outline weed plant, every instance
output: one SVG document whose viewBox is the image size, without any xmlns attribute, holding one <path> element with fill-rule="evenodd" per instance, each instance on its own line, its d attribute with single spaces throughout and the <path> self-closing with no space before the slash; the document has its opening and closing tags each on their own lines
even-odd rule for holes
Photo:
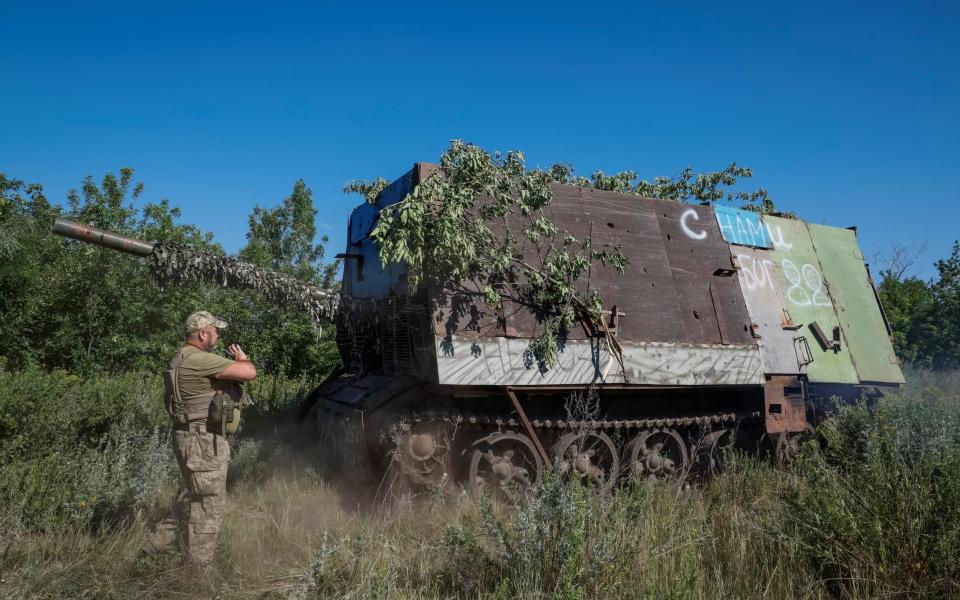
<svg viewBox="0 0 960 600">
<path fill-rule="evenodd" d="M 3 527 L 7 532 L 61 532 L 66 529 L 98 528 L 123 518 L 131 507 L 149 505 L 158 500 L 169 487 L 175 471 L 168 454 L 169 425 L 163 415 L 158 380 L 133 374 L 116 377 L 81 378 L 58 371 L 47 373 L 35 370 L 12 372 L 0 370 L 0 459 L 0 503 Z"/>
<path fill-rule="evenodd" d="M 780 469 L 733 452 L 726 457 L 726 471 L 702 486 L 684 487 L 638 482 L 626 483 L 609 496 L 548 476 L 540 487 L 510 508 L 463 494 L 358 510 L 347 491 L 334 486 L 317 468 L 312 455 L 293 446 L 284 422 L 304 393 L 302 382 L 263 382 L 254 396 L 276 389 L 269 406 L 236 441 L 226 521 L 213 570 L 201 573 L 184 570 L 176 552 L 148 553 L 142 549 L 153 505 L 168 504 L 175 483 L 156 377 L 129 376 L 81 381 L 61 373 L 0 373 L 0 434 L 4 461 L 0 474 L 0 597 L 12 597 L 437 598 L 808 598 L 951 597 L 958 596 L 960 521 L 960 375 L 910 372 L 908 388 L 872 404 L 864 403 L 840 408 L 790 466 Z M 97 510 L 78 504 L 88 496 L 123 519 L 101 519 Z"/>
</svg>

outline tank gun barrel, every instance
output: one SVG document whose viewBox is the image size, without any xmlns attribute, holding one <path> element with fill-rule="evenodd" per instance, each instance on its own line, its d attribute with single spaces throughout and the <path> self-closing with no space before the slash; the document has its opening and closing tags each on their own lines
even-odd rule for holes
<svg viewBox="0 0 960 600">
<path fill-rule="evenodd" d="M 85 225 L 60 218 L 56 218 L 52 231 L 57 234 L 65 237 L 101 246 L 126 253 L 144 257 L 152 254 L 155 245 L 153 243 L 125 236 L 89 225 Z"/>
<path fill-rule="evenodd" d="M 260 293 L 267 301 L 284 308 L 309 315 L 318 323 L 329 322 L 338 308 L 339 290 L 324 289 L 280 272 L 273 271 L 229 257 L 191 249 L 175 243 L 148 242 L 95 227 L 57 218 L 51 230 L 58 235 L 141 257 L 147 259 L 150 276 L 161 288 L 194 281 L 209 283 L 223 287 L 252 290 Z"/>
</svg>

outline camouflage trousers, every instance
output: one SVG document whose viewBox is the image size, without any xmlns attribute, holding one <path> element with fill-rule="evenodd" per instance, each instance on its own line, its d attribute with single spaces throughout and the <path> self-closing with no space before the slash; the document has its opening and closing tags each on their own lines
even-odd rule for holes
<svg viewBox="0 0 960 600">
<path fill-rule="evenodd" d="M 204 422 L 191 422 L 188 430 L 174 430 L 172 444 L 182 477 L 181 490 L 188 505 L 188 517 L 185 523 L 180 524 L 181 537 L 185 556 L 192 563 L 202 565 L 210 563 L 213 559 L 218 535 L 225 516 L 227 470 L 230 453 L 229 444 L 223 436 L 208 433 Z"/>
</svg>

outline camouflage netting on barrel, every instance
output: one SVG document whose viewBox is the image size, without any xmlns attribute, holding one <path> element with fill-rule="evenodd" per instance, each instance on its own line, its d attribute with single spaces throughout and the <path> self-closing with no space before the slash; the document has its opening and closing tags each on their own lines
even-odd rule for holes
<svg viewBox="0 0 960 600">
<path fill-rule="evenodd" d="M 284 274 L 270 271 L 232 258 L 199 251 L 174 243 L 158 242 L 149 258 L 150 275 L 161 288 L 192 281 L 210 282 L 225 287 L 254 290 L 262 294 L 266 300 L 289 310 L 310 315 L 317 323 L 328 322 L 337 309 L 339 295 L 335 292 L 327 291 Z"/>
</svg>

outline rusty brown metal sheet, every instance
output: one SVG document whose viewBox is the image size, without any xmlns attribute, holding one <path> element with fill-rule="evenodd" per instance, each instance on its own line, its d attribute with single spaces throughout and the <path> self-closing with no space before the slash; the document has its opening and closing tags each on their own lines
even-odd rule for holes
<svg viewBox="0 0 960 600">
<path fill-rule="evenodd" d="M 520 310 L 509 301 L 505 301 L 500 310 L 492 309 L 487 306 L 480 294 L 446 290 L 446 291 L 433 293 L 433 323 L 434 335 L 441 337 L 457 335 L 469 338 L 502 336 L 508 333 L 504 326 L 507 322 L 503 317 L 504 313 L 526 312 Z"/>
<path fill-rule="evenodd" d="M 626 195 L 567 186 L 553 186 L 553 199 L 545 213 L 558 227 L 582 240 L 590 234 L 596 247 L 621 245 L 632 264 L 623 276 L 597 263 L 579 284 L 582 290 L 596 289 L 604 299 L 606 311 L 615 306 L 620 314 L 617 331 L 619 340 L 673 341 L 679 333 L 683 336 L 679 306 L 680 299 L 670 268 L 655 212 L 647 201 Z M 533 337 L 543 329 L 537 314 L 523 303 L 506 301 L 500 315 L 484 314 L 478 321 L 478 329 L 488 336 L 492 331 L 487 327 L 499 319 L 501 330 L 499 334 L 509 337 Z M 574 340 L 589 337 L 582 329 L 576 328 L 568 332 L 568 339 Z M 532 251 L 525 258 L 535 262 L 540 261 Z M 445 326 L 443 333 L 449 334 L 450 328 Z"/>
<path fill-rule="evenodd" d="M 796 377 L 782 376 L 774 376 L 764 384 L 765 414 L 765 424 L 767 433 L 796 432 L 804 431 L 807 426 L 805 404 L 801 386 Z"/>
<path fill-rule="evenodd" d="M 541 331 L 535 315 L 524 307 L 505 305 L 505 329 L 511 336 L 455 335 L 437 342 L 438 381 L 443 384 L 468 385 L 563 385 L 629 382 L 642 385 L 761 385 L 763 380 L 758 348 L 748 328 L 749 319 L 729 252 L 709 209 L 621 194 L 570 187 L 557 187 L 547 215 L 557 226 L 579 238 L 592 233 L 595 247 L 620 245 L 630 260 L 630 268 L 623 276 L 596 266 L 590 279 L 580 282 L 585 291 L 588 284 L 602 295 L 607 311 L 616 306 L 618 314 L 617 336 L 623 347 L 623 367 L 593 341 L 584 340 L 583 331 L 572 331 L 558 358 L 558 366 L 545 372 L 530 366 L 524 358 L 529 338 Z M 684 320 L 697 321 L 692 311 L 699 311 L 701 324 L 687 328 Z"/>
<path fill-rule="evenodd" d="M 606 310 L 618 309 L 617 338 L 623 342 L 663 342 L 687 344 L 757 345 L 749 330 L 751 320 L 742 296 L 736 271 L 732 268 L 728 245 L 723 239 L 710 208 L 571 186 L 553 186 L 553 200 L 544 212 L 558 227 L 580 239 L 592 234 L 595 247 L 613 247 L 619 245 L 630 260 L 630 267 L 623 276 L 596 263 L 588 277 L 579 282 L 582 290 L 596 289 L 603 298 Z M 435 333 L 439 336 L 457 335 L 468 338 L 499 336 L 527 338 L 537 335 L 543 328 L 536 312 L 521 303 L 506 301 L 498 314 L 490 311 L 473 297 L 438 295 L 439 304 L 435 313 Z M 577 327 L 568 333 L 568 340 L 584 339 L 588 335 Z M 525 259 L 538 262 L 532 250 Z"/>
<path fill-rule="evenodd" d="M 750 319 L 738 281 L 737 272 L 732 271 L 727 242 L 723 240 L 711 207 L 691 205 L 668 201 L 642 199 L 641 203 L 648 204 L 656 211 L 671 274 L 679 296 L 681 321 L 684 335 L 670 340 L 679 342 L 721 344 L 756 344 L 749 330 Z"/>
<path fill-rule="evenodd" d="M 412 183 L 414 188 L 439 169 L 439 164 L 417 162 L 414 166 L 412 174 Z"/>
<path fill-rule="evenodd" d="M 582 235 L 589 233 L 592 224 L 594 247 L 620 245 L 631 265 L 623 276 L 596 264 L 589 284 L 601 294 L 608 310 L 615 306 L 623 315 L 619 319 L 617 336 L 622 341 L 683 341 L 687 337 L 682 324 L 681 297 L 673 275 L 656 211 L 651 201 L 623 194 L 571 187 L 557 187 L 552 208 L 555 222 Z"/>
<path fill-rule="evenodd" d="M 617 310 L 616 335 L 624 350 L 621 360 L 614 360 L 580 327 L 570 331 L 558 357 L 560 365 L 546 373 L 531 367 L 526 356 L 528 340 L 542 333 L 542 324 L 535 311 L 519 302 L 505 302 L 501 314 L 494 314 L 469 299 L 446 296 L 434 316 L 439 383 L 466 385 L 519 385 L 629 382 L 644 385 L 728 385 L 761 384 L 763 380 L 758 346 L 750 331 L 750 319 L 727 243 L 723 239 L 710 208 L 568 186 L 555 186 L 553 200 L 544 213 L 561 229 L 580 239 L 592 234 L 595 248 L 620 246 L 631 262 L 624 276 L 597 264 L 579 284 L 582 290 L 594 289 L 603 297 L 605 311 Z M 532 251 L 525 259 L 538 263 Z"/>
</svg>

